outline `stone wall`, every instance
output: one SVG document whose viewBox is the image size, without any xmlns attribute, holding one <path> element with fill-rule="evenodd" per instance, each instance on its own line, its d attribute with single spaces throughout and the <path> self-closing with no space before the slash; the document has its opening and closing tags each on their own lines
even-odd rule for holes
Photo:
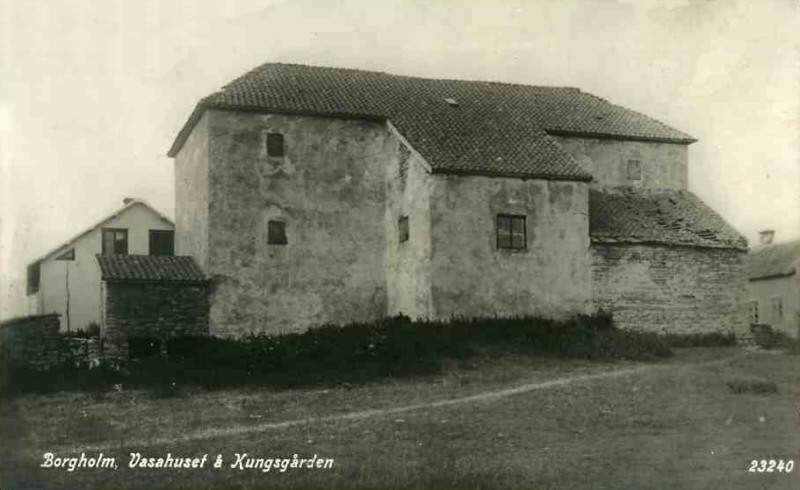
<svg viewBox="0 0 800 490">
<path fill-rule="evenodd" d="M 552 136 L 555 140 L 593 175 L 593 183 L 605 186 L 626 186 L 650 188 L 679 189 L 688 189 L 688 146 L 684 144 L 575 137 L 571 136 Z M 642 180 L 628 180 L 627 167 L 629 160 L 640 161 Z"/>
<path fill-rule="evenodd" d="M 432 299 L 435 316 L 442 319 L 452 316 L 535 315 L 558 318 L 586 312 L 591 308 L 591 281 L 588 252 L 588 184 L 579 182 L 435 174 L 431 192 L 432 266 Z M 527 244 L 524 250 L 497 249 L 496 220 L 498 214 L 525 215 Z"/>
<path fill-rule="evenodd" d="M 145 337 L 158 339 L 163 353 L 168 339 L 183 336 L 208 335 L 208 310 L 206 285 L 193 283 L 117 282 L 106 283 L 105 292 L 105 351 L 107 357 L 128 357 L 128 340 L 133 337 Z"/>
<path fill-rule="evenodd" d="M 611 245 L 594 243 L 591 248 L 592 266 L 592 289 L 595 307 L 613 312 L 616 325 L 622 328 L 671 333 L 690 333 L 733 330 L 741 338 L 749 337 L 745 312 L 742 303 L 746 282 L 742 264 L 744 252 L 731 249 L 676 247 L 649 245 Z"/>
<path fill-rule="evenodd" d="M 340 323 L 371 320 L 387 315 L 386 246 L 386 164 L 398 147 L 385 122 L 376 121 L 209 110 L 208 140 L 209 252 L 207 271 L 215 284 L 210 307 L 210 327 L 215 335 L 236 336 L 252 332 L 277 333 L 299 331 L 325 322 Z M 282 133 L 284 140 L 284 157 L 267 156 L 266 141 L 268 133 Z M 287 244 L 269 244 L 269 221 L 283 221 Z"/>
<path fill-rule="evenodd" d="M 70 349 L 64 337 L 59 334 L 59 314 L 44 314 L 13 319 L 0 323 L 0 356 L 4 366 L 11 364 L 23 364 L 38 370 L 47 370 L 53 366 L 70 360 Z"/>
</svg>

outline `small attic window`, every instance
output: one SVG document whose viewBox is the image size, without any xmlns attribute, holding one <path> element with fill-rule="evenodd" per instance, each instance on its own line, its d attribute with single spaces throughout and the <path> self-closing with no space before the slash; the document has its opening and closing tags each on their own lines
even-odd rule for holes
<svg viewBox="0 0 800 490">
<path fill-rule="evenodd" d="M 459 105 L 457 101 L 453 98 L 444 98 L 444 101 L 449 105 L 453 107 L 457 107 Z"/>
<path fill-rule="evenodd" d="M 267 155 L 270 157 L 284 157 L 284 136 L 280 133 L 266 133 L 266 145 Z"/>
<path fill-rule="evenodd" d="M 74 261 L 75 259 L 75 250 L 76 249 L 72 248 L 63 253 L 57 257 L 56 258 L 55 260 L 64 261 Z"/>
<path fill-rule="evenodd" d="M 288 241 L 286 233 L 286 225 L 285 221 L 271 220 L 268 223 L 267 244 L 284 245 L 288 244 Z"/>
</svg>

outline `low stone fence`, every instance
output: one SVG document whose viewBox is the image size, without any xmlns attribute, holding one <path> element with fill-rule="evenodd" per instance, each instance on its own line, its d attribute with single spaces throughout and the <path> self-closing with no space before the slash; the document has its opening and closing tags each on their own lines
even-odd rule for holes
<svg viewBox="0 0 800 490">
<path fill-rule="evenodd" d="M 0 323 L 0 356 L 3 366 L 7 366 L 11 364 L 23 364 L 38 370 L 47 370 L 54 366 L 67 361 L 71 358 L 70 348 L 67 341 L 59 332 L 59 314 L 45 314 L 11 319 Z"/>
<path fill-rule="evenodd" d="M 73 337 L 66 339 L 72 359 L 77 363 L 90 364 L 88 365 L 98 364 L 103 357 L 104 353 L 104 340 L 96 338 L 81 338 Z"/>
</svg>

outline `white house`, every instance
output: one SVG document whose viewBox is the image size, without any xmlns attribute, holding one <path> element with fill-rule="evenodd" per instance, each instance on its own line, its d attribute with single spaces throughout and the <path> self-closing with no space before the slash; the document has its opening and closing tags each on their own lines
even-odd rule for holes
<svg viewBox="0 0 800 490">
<path fill-rule="evenodd" d="M 28 265 L 27 270 L 27 292 L 29 300 L 29 314 L 59 313 L 61 320 L 61 331 L 85 329 L 93 322 L 100 326 L 102 309 L 101 274 L 95 255 L 102 254 L 174 255 L 174 223 L 142 200 L 126 198 L 123 207 Z"/>
</svg>

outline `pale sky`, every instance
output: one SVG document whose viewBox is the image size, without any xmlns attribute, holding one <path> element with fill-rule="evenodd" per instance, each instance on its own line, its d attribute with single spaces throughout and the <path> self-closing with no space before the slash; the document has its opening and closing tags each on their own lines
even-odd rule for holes
<svg viewBox="0 0 800 490">
<path fill-rule="evenodd" d="M 171 217 L 174 209 L 173 163 L 165 153 L 198 99 L 262 62 L 277 61 L 377 70 L 400 74 L 577 87 L 686 131 L 701 140 L 690 147 L 690 188 L 754 243 L 759 229 L 775 228 L 777 241 L 800 237 L 800 2 L 793 0 L 598 0 L 484 1 L 187 0 L 3 0 L 0 9 L 0 317 L 24 314 L 25 265 L 121 206 L 124 196 L 141 197 Z"/>
</svg>

